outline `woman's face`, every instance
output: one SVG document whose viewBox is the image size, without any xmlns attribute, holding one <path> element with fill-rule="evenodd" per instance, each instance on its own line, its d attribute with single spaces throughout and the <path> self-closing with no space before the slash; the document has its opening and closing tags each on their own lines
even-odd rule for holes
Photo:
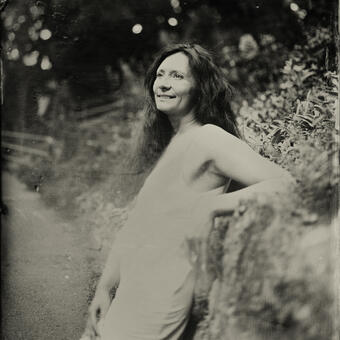
<svg viewBox="0 0 340 340">
<path fill-rule="evenodd" d="M 159 66 L 156 72 L 156 78 L 153 85 L 153 91 L 157 109 L 168 115 L 185 116 L 192 110 L 193 104 L 192 95 L 195 89 L 195 82 L 189 66 L 189 61 L 187 56 L 183 52 L 179 52 L 167 57 Z"/>
</svg>

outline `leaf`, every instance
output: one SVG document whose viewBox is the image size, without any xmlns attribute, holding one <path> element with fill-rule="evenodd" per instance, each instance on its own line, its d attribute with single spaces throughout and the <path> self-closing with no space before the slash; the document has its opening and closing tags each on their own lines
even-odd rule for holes
<svg viewBox="0 0 340 340">
<path fill-rule="evenodd" d="M 315 73 L 314 71 L 313 71 L 305 71 L 301 77 L 301 81 L 303 82 L 311 76 L 316 74 Z"/>
<path fill-rule="evenodd" d="M 285 82 L 281 84 L 280 83 L 280 88 L 283 89 L 285 89 L 293 87 L 294 84 L 290 81 L 287 81 Z"/>
<path fill-rule="evenodd" d="M 315 109 L 322 114 L 323 112 L 324 114 L 324 108 L 319 105 L 315 104 L 314 105 L 314 109 Z"/>
<path fill-rule="evenodd" d="M 304 115 L 300 114 L 296 116 L 302 120 L 308 121 L 311 122 L 313 121 L 314 117 L 308 114 Z"/>
<path fill-rule="evenodd" d="M 287 62 L 286 60 L 286 63 L 282 71 L 285 74 L 289 74 L 291 72 L 292 68 L 292 61 L 290 58 Z"/>
<path fill-rule="evenodd" d="M 313 125 L 316 126 L 322 121 L 326 118 L 322 116 L 321 116 L 317 118 L 313 121 Z"/>
<path fill-rule="evenodd" d="M 271 141 L 273 144 L 277 144 L 283 140 L 284 138 L 285 132 L 280 128 L 278 128 L 273 134 L 271 140 Z"/>
<path fill-rule="evenodd" d="M 304 68 L 304 66 L 300 65 L 294 65 L 293 68 L 294 71 L 299 72 L 303 70 Z"/>
<path fill-rule="evenodd" d="M 307 124 L 309 127 L 314 128 L 314 124 L 313 123 L 314 117 L 310 115 L 302 115 L 300 114 L 296 116 L 296 120 L 300 121 L 301 123 L 301 121 Z"/>
<path fill-rule="evenodd" d="M 300 110 L 301 104 L 301 102 L 298 98 L 297 103 L 296 113 L 294 114 L 298 115 Z"/>
</svg>

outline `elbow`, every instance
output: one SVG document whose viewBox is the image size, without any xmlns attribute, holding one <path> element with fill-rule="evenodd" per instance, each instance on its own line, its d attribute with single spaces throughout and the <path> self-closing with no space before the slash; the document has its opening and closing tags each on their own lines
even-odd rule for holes
<svg viewBox="0 0 340 340">
<path fill-rule="evenodd" d="M 295 185 L 296 182 L 293 176 L 286 170 L 282 168 L 277 167 L 274 171 L 271 171 L 267 173 L 264 173 L 262 178 L 256 182 L 260 182 L 275 183 L 285 185 Z"/>
<path fill-rule="evenodd" d="M 287 192 L 292 190 L 292 189 L 296 187 L 296 183 L 297 184 L 295 179 L 288 171 L 284 170 L 276 177 L 274 178 L 270 181 L 275 183 L 275 191 L 283 192 Z"/>
<path fill-rule="evenodd" d="M 288 184 L 290 185 L 295 183 L 295 180 L 291 173 L 285 169 L 279 166 L 276 166 L 273 172 L 270 175 L 270 171 L 268 174 L 269 179 L 273 179 L 281 182 L 287 185 Z"/>
</svg>

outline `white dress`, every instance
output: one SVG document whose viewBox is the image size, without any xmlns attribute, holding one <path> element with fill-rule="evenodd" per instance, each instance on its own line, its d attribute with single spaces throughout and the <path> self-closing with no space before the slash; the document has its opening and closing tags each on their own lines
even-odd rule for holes
<svg viewBox="0 0 340 340">
<path fill-rule="evenodd" d="M 138 196 L 135 207 L 129 218 L 127 223 L 118 235 L 115 243 L 120 263 L 120 283 L 114 299 L 104 320 L 102 331 L 102 340 L 173 340 L 180 339 L 188 320 L 190 309 L 192 303 L 195 277 L 193 267 L 188 255 L 186 239 L 190 234 L 195 232 L 195 226 L 192 222 L 192 212 L 196 202 L 202 194 L 191 189 L 183 179 L 183 168 L 188 161 L 187 142 L 177 140 L 183 144 L 171 143 L 144 184 Z"/>
</svg>

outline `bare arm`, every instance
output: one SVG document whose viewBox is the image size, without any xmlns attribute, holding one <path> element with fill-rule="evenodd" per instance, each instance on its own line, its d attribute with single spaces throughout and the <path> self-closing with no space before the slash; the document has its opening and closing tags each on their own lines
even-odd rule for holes
<svg viewBox="0 0 340 340">
<path fill-rule="evenodd" d="M 204 133 L 205 147 L 207 159 L 212 161 L 214 172 L 237 181 L 246 187 L 234 192 L 211 197 L 209 204 L 212 216 L 215 216 L 227 211 L 231 211 L 236 208 L 240 200 L 248 198 L 256 193 L 275 192 L 282 192 L 286 189 L 288 185 L 294 181 L 290 174 L 285 170 L 276 164 L 261 156 L 254 151 L 244 142 L 216 126 L 210 125 L 206 125 Z"/>
<path fill-rule="evenodd" d="M 229 193 L 218 195 L 203 194 L 196 204 L 192 214 L 196 220 L 196 229 L 188 238 L 189 243 L 193 252 L 197 257 L 196 267 L 199 273 L 206 272 L 207 256 L 207 251 L 208 243 L 203 240 L 207 240 L 215 216 L 233 212 L 241 200 L 249 198 L 257 194 L 273 192 L 283 192 L 293 180 L 290 174 L 284 169 L 253 151 L 246 143 L 214 125 L 207 125 L 202 128 L 202 133 L 195 142 L 196 149 L 204 153 L 203 161 L 208 161 L 212 166 L 212 170 L 216 175 L 230 178 L 242 184 L 245 188 Z M 195 297 L 205 296 L 210 290 L 213 279 L 207 274 L 201 275 L 195 286 Z"/>
<path fill-rule="evenodd" d="M 281 178 L 275 178 L 264 180 L 261 182 L 254 184 L 242 189 L 233 192 L 220 195 L 212 197 L 210 204 L 211 208 L 211 217 L 216 217 L 225 213 L 231 211 L 235 210 L 239 204 L 241 200 L 249 198 L 255 194 L 268 193 L 282 193 L 292 181 L 292 179 L 288 177 L 283 177 Z"/>
<path fill-rule="evenodd" d="M 115 244 L 114 243 L 111 249 L 103 272 L 96 289 L 95 295 L 93 299 L 89 308 L 89 318 L 87 326 L 89 332 L 94 332 L 92 333 L 96 335 L 101 333 L 98 327 L 98 321 L 104 318 L 109 308 L 111 301 L 110 292 L 113 287 L 119 285 L 120 276 L 119 259 Z"/>
</svg>

